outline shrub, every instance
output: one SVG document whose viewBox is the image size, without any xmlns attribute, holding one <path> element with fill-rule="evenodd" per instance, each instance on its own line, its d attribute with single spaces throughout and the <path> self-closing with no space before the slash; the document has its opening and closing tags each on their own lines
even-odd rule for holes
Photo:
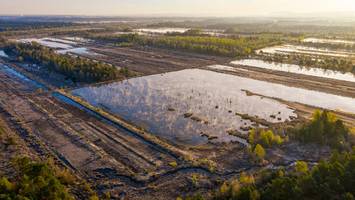
<svg viewBox="0 0 355 200">
<path fill-rule="evenodd" d="M 240 183 L 245 185 L 246 184 L 254 184 L 255 182 L 253 175 L 249 175 L 243 172 L 243 174 L 242 172 L 239 179 L 240 181 Z"/>
<path fill-rule="evenodd" d="M 281 145 L 284 141 L 280 136 L 276 134 L 271 130 L 258 130 L 252 129 L 249 133 L 248 142 L 252 145 L 259 143 L 263 145 L 265 147 L 271 147 L 274 145 Z"/>
<path fill-rule="evenodd" d="M 199 179 L 198 174 L 193 174 L 192 173 L 191 180 L 194 186 L 197 186 L 198 182 Z"/>
<path fill-rule="evenodd" d="M 43 163 L 38 163 L 30 161 L 28 158 L 19 158 L 14 161 L 15 168 L 19 171 L 19 175 L 15 182 L 11 182 L 6 178 L 0 178 L 0 199 L 33 199 L 44 200 L 48 199 L 57 200 L 70 200 L 74 199 L 68 192 L 64 185 L 56 178 L 53 171 L 47 164 Z"/>
<path fill-rule="evenodd" d="M 266 153 L 263 147 L 259 144 L 258 143 L 255 147 L 254 151 L 253 151 L 256 156 L 259 160 L 263 160 L 265 156 Z"/>
<path fill-rule="evenodd" d="M 174 168 L 178 167 L 177 166 L 177 162 L 173 161 L 174 162 L 170 162 L 169 165 Z"/>
<path fill-rule="evenodd" d="M 306 162 L 302 161 L 297 161 L 295 165 L 295 171 L 299 173 L 303 173 L 304 174 L 308 172 L 308 164 Z"/>
<path fill-rule="evenodd" d="M 242 182 L 244 181 L 240 180 L 233 180 L 230 182 L 224 182 L 217 193 L 215 195 L 213 199 L 216 200 L 220 200 L 245 199 L 256 200 L 260 199 L 260 195 L 255 186 L 253 181 L 247 181 L 243 183 Z M 241 179 L 245 178 L 246 177 L 241 177 Z"/>
<path fill-rule="evenodd" d="M 317 143 L 323 145 L 328 145 L 333 148 L 342 149 L 346 146 L 346 140 L 349 135 L 349 131 L 342 121 L 337 118 L 334 114 L 327 111 L 320 112 L 322 111 L 317 110 L 313 115 L 312 120 L 304 125 L 300 128 L 296 129 L 294 132 L 295 137 L 302 142 L 309 143 Z"/>
</svg>

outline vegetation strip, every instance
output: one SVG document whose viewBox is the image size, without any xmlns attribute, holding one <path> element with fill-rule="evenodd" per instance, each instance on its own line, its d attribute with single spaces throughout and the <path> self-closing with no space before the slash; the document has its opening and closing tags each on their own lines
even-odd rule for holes
<svg viewBox="0 0 355 200">
<path fill-rule="evenodd" d="M 124 71 L 120 71 L 115 66 L 78 57 L 73 57 L 69 55 L 60 55 L 56 53 L 51 49 L 40 45 L 36 43 L 26 44 L 28 43 L 17 43 L 5 47 L 5 51 L 8 55 L 12 55 L 16 57 L 18 61 L 22 62 L 25 61 L 47 67 L 49 71 L 55 71 L 67 76 L 69 78 L 76 82 L 76 81 L 89 82 L 106 81 L 116 79 L 125 76 L 121 73 L 127 73 Z"/>
</svg>

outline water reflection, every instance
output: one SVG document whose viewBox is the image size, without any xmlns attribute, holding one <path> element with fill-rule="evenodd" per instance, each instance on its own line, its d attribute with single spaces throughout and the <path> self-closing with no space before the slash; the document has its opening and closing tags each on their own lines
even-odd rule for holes
<svg viewBox="0 0 355 200">
<path fill-rule="evenodd" d="M 303 42 L 318 43 L 336 44 L 347 44 L 354 45 L 355 43 L 355 41 L 344 40 L 334 39 L 329 39 L 313 38 L 307 38 L 303 40 Z"/>
<path fill-rule="evenodd" d="M 0 63 L 0 71 L 5 73 L 21 82 L 25 83 L 25 87 L 26 86 L 30 89 L 38 89 L 40 88 L 46 90 L 47 88 L 43 85 L 37 82 L 30 79 L 13 69 L 6 65 Z"/>
<path fill-rule="evenodd" d="M 249 127 L 259 126 L 235 113 L 244 114 L 266 120 L 274 123 L 283 122 L 297 116 L 293 111 L 284 104 L 274 100 L 258 96 L 252 95 L 245 91 L 245 85 L 250 84 L 250 79 L 245 79 L 204 70 L 193 69 L 159 75 L 150 76 L 132 79 L 126 81 L 95 87 L 88 87 L 79 89 L 72 91 L 73 94 L 80 96 L 95 106 L 97 106 L 116 114 L 158 135 L 169 139 L 174 142 L 189 144 L 199 144 L 207 142 L 207 138 L 217 142 L 239 141 L 245 143 L 242 139 L 230 135 L 226 132 L 235 131 L 241 134 L 247 133 Z"/>
<path fill-rule="evenodd" d="M 139 29 L 134 30 L 138 32 L 148 33 L 152 33 L 163 34 L 176 32 L 181 33 L 187 32 L 186 31 L 190 29 L 187 28 L 143 28 Z"/>
<path fill-rule="evenodd" d="M 22 39 L 18 40 L 19 42 L 26 43 L 30 43 L 35 42 L 47 47 L 57 49 L 68 49 L 73 48 L 71 44 L 67 44 L 56 41 L 52 41 L 45 38 L 39 39 L 34 38 L 31 38 L 27 39 Z"/>
<path fill-rule="evenodd" d="M 354 82 L 355 82 L 355 78 L 354 74 L 350 73 L 342 73 L 338 71 L 330 70 L 326 70 L 318 68 L 310 68 L 302 67 L 298 65 L 289 64 L 285 64 L 273 62 L 269 62 L 261 60 L 251 59 L 245 59 L 243 60 L 239 60 L 231 62 L 231 64 L 248 66 L 260 68 L 273 70 L 280 71 L 288 72 L 313 76 L 328 78 L 347 81 Z"/>
<path fill-rule="evenodd" d="M 96 53 L 92 52 L 86 48 L 84 47 L 77 47 L 79 48 L 66 49 L 62 50 L 58 50 L 57 53 L 62 54 L 72 53 L 82 55 L 97 55 Z"/>
<path fill-rule="evenodd" d="M 296 53 L 297 54 L 303 54 L 319 56 L 323 56 L 342 57 L 346 57 L 355 56 L 355 53 L 344 51 L 334 51 L 326 49 L 302 46 L 288 45 L 284 45 L 280 46 L 277 46 L 267 47 L 256 51 L 256 53 L 261 54 L 278 54 L 287 55 Z"/>
</svg>

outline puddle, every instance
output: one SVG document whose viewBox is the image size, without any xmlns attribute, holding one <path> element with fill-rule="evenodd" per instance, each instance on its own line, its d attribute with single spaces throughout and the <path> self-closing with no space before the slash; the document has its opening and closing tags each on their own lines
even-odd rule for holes
<svg viewBox="0 0 355 200">
<path fill-rule="evenodd" d="M 355 76 L 351 73 L 344 73 L 332 70 L 327 70 L 319 68 L 311 68 L 299 66 L 300 65 L 286 64 L 273 62 L 269 62 L 261 60 L 253 59 L 243 59 L 245 60 L 240 60 L 231 62 L 231 64 L 239 65 L 248 66 L 279 71 L 301 74 L 313 76 L 333 79 L 347 81 L 351 82 L 355 82 Z M 226 70 L 227 70 L 231 67 L 226 66 Z"/>
</svg>

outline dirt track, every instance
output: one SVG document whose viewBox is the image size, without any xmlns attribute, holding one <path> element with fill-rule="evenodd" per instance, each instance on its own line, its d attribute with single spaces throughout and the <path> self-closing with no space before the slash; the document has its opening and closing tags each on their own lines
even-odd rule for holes
<svg viewBox="0 0 355 200">
<path fill-rule="evenodd" d="M 200 67 L 221 62 L 224 62 L 228 59 L 224 58 L 211 56 L 205 56 L 197 54 L 185 53 L 168 50 L 157 49 L 140 47 L 130 47 L 128 48 L 114 47 L 106 45 L 97 44 L 89 47 L 90 49 L 96 53 L 103 55 L 105 57 L 98 56 L 90 57 L 92 58 L 113 64 L 114 65 L 122 67 L 126 67 L 131 70 L 137 72 L 142 75 L 148 75 L 180 70 L 184 69 Z"/>
<path fill-rule="evenodd" d="M 37 91 L 35 87 L 0 71 L 0 100 L 1 116 L 16 129 L 19 134 L 40 157 L 44 157 L 49 154 L 57 158 L 59 162 L 69 168 L 76 174 L 94 184 L 99 192 L 111 192 L 114 198 L 126 196 L 130 199 L 175 199 L 179 195 L 208 190 L 214 186 L 216 180 L 229 178 L 238 175 L 241 171 L 257 169 L 249 163 L 247 153 L 238 144 L 227 144 L 219 146 L 205 146 L 192 149 L 181 147 L 185 151 L 199 158 L 207 158 L 218 164 L 217 170 L 212 172 L 181 157 L 180 153 L 165 149 L 155 142 L 142 137 L 138 137 L 125 129 L 100 118 L 93 113 L 86 112 L 53 96 L 53 89 Z M 98 53 L 105 54 L 104 61 L 109 61 L 118 66 L 124 66 L 136 71 L 141 75 L 153 74 L 204 66 L 216 63 L 224 63 L 227 59 L 193 55 L 188 56 L 184 53 L 176 53 L 160 50 L 149 50 L 129 48 L 101 47 L 90 47 Z M 254 69 L 250 71 L 239 70 L 231 74 L 293 86 L 333 93 L 351 97 L 355 97 L 355 84 L 338 81 L 327 80 Z M 300 114 L 306 117 L 310 115 L 314 109 L 304 105 L 288 103 L 292 107 L 297 109 Z M 276 163 L 298 159 L 305 155 L 312 157 L 306 154 L 299 156 L 296 151 L 295 157 L 286 156 L 280 155 Z M 349 123 L 355 122 L 354 116 L 338 114 Z M 194 186 L 191 175 L 199 175 L 199 187 Z M 27 73 L 34 79 L 39 78 L 36 74 Z M 177 167 L 171 166 L 173 162 L 177 162 Z M 312 153 L 316 155 L 312 147 Z"/>
</svg>

